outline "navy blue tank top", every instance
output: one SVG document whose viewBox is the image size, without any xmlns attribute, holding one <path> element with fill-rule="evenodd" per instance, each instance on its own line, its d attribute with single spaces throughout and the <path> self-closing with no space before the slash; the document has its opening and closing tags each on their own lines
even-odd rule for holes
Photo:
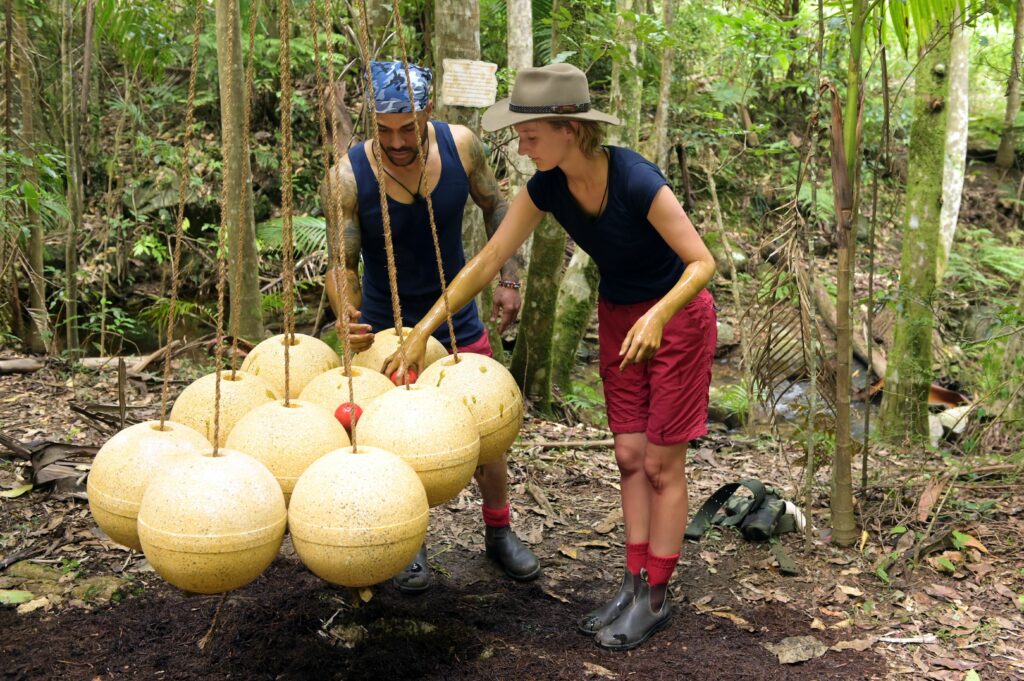
<svg viewBox="0 0 1024 681">
<path fill-rule="evenodd" d="M 426 200 L 418 197 L 412 204 L 400 203 L 389 196 L 388 201 L 400 301 L 404 326 L 414 326 L 428 311 L 442 293 L 431 233 Z M 368 160 L 365 145 L 359 144 L 348 152 L 356 183 L 364 268 L 361 322 L 370 324 L 374 333 L 394 326 L 378 183 Z M 463 212 L 469 195 L 469 182 L 449 127 L 446 123 L 434 121 L 437 151 L 442 159 L 440 180 L 431 194 L 446 282 L 450 282 L 466 263 L 462 239 Z M 484 331 L 474 300 L 453 316 L 456 340 L 460 345 L 478 340 Z M 451 344 L 447 324 L 443 324 L 432 334 L 447 347 Z"/>
</svg>

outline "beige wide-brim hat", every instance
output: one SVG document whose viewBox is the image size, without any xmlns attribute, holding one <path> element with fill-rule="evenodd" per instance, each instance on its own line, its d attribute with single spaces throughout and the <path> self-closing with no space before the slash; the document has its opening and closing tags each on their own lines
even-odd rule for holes
<svg viewBox="0 0 1024 681">
<path fill-rule="evenodd" d="M 589 86 L 585 73 L 571 64 L 560 63 L 536 68 L 526 68 L 519 70 L 510 97 L 495 103 L 482 116 L 482 128 L 489 132 L 531 120 L 557 118 L 600 122 L 617 125 L 621 122 L 615 117 L 591 108 Z"/>
</svg>

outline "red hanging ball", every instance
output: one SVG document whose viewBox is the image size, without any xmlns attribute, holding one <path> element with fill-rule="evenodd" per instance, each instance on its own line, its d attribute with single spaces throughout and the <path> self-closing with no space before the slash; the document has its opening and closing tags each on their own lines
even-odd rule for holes
<svg viewBox="0 0 1024 681">
<path fill-rule="evenodd" d="M 418 374 L 415 370 L 409 369 L 406 373 L 408 380 L 408 384 L 414 384 L 418 378 Z M 400 386 L 405 385 L 399 379 L 398 371 L 397 370 L 390 375 L 391 380 L 396 386 Z"/>
<path fill-rule="evenodd" d="M 347 431 L 351 431 L 353 423 L 357 422 L 362 414 L 362 410 L 357 404 L 350 402 L 344 402 L 334 411 L 334 416 Z"/>
</svg>

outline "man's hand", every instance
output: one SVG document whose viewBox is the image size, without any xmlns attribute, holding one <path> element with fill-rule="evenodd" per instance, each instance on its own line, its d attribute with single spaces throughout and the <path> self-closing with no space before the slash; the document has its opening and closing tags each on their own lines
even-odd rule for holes
<svg viewBox="0 0 1024 681">
<path fill-rule="evenodd" d="M 405 363 L 402 362 L 402 352 L 397 351 L 386 359 L 381 369 L 381 373 L 391 378 L 396 385 L 404 385 L 406 373 L 412 371 L 418 375 L 424 366 L 427 340 L 427 336 L 419 340 L 411 334 L 406 336 L 401 348 L 404 352 Z M 411 377 L 410 383 L 416 379 Z"/>
<path fill-rule="evenodd" d="M 502 335 L 508 327 L 518 318 L 522 304 L 520 292 L 515 289 L 500 286 L 495 289 L 493 296 L 493 303 L 490 321 L 500 320 L 498 331 Z"/>
<path fill-rule="evenodd" d="M 374 339 L 372 328 L 369 324 L 356 323 L 350 321 L 359 319 L 362 313 L 351 305 L 348 305 L 348 316 L 350 320 L 349 329 L 349 345 L 352 352 L 357 353 L 362 352 L 368 349 L 372 346 Z M 343 320 L 338 319 L 335 326 L 340 338 L 344 338 Z"/>
</svg>

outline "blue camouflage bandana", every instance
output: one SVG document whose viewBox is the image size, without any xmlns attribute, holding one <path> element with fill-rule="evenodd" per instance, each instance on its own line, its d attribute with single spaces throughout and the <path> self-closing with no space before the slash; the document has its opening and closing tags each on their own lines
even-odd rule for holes
<svg viewBox="0 0 1024 681">
<path fill-rule="evenodd" d="M 383 62 L 371 61 L 370 68 L 374 91 L 375 107 L 377 113 L 410 113 L 409 96 L 404 63 L 400 61 Z M 416 111 L 421 111 L 425 109 L 429 101 L 432 73 L 430 69 L 410 63 L 409 68 Z"/>
</svg>

